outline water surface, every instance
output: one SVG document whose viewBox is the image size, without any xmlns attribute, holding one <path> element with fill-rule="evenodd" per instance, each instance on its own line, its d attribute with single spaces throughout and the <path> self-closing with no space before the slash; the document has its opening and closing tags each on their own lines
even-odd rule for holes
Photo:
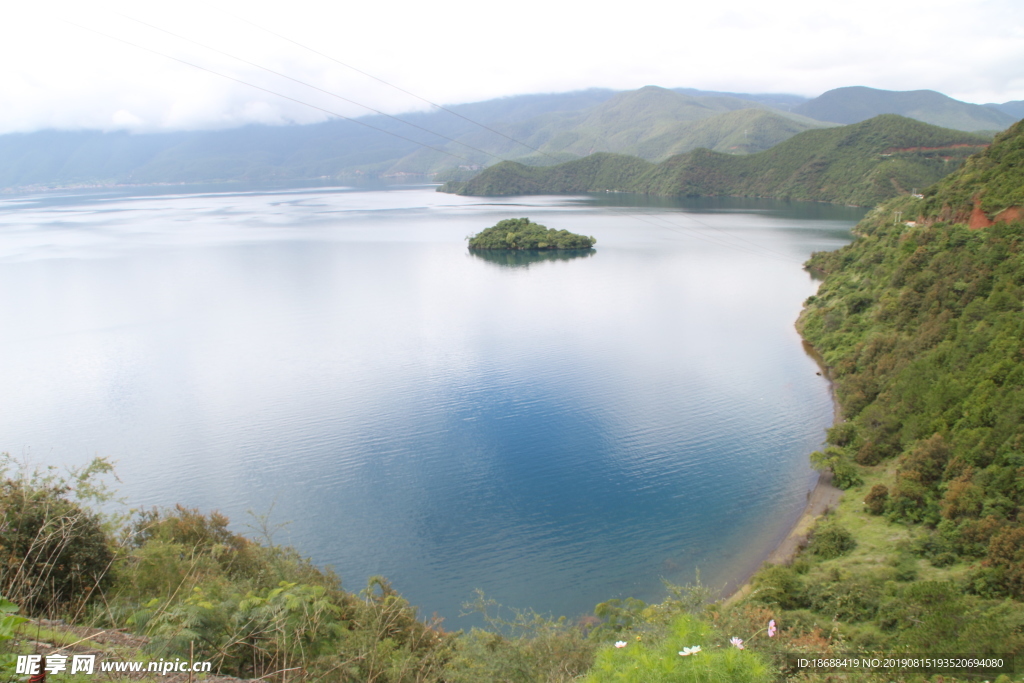
<svg viewBox="0 0 1024 683">
<path fill-rule="evenodd" d="M 575 616 L 612 597 L 661 598 L 661 578 L 685 583 L 699 567 L 704 582 L 723 587 L 754 567 L 801 511 L 813 476 L 806 455 L 819 446 L 833 414 L 827 387 L 792 327 L 802 302 L 817 286 L 800 265 L 813 251 L 839 247 L 861 212 L 838 207 L 738 200 L 655 200 L 622 195 L 488 199 L 457 197 L 422 188 L 374 191 L 321 188 L 277 191 L 83 192 L 7 198 L 0 203 L 1 449 L 38 463 L 80 464 L 97 455 L 116 459 L 122 492 L 133 506 L 184 504 L 226 512 L 243 531 L 249 509 L 288 524 L 276 537 L 338 571 L 348 589 L 360 589 L 371 574 L 384 574 L 415 604 L 458 623 L 459 607 L 478 587 L 504 604 Z M 598 238 L 595 252 L 575 258 L 483 257 L 467 252 L 464 238 L 504 218 L 522 217 Z"/>
</svg>

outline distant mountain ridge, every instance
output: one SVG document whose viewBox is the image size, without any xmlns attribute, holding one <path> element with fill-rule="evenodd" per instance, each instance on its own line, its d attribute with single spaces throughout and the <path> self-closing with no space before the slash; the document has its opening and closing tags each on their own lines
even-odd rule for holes
<svg viewBox="0 0 1024 683">
<path fill-rule="evenodd" d="M 109 185 L 242 181 L 277 182 L 409 175 L 464 180 L 506 158 L 541 167 L 580 158 L 596 152 L 623 154 L 657 162 L 701 147 L 736 156 L 767 150 L 805 130 L 836 125 L 799 114 L 801 107 L 816 115 L 849 121 L 880 105 L 875 101 L 916 95 L 860 88 L 838 89 L 811 101 L 797 95 L 729 93 L 649 86 L 632 92 L 593 89 L 568 93 L 524 95 L 448 107 L 460 116 L 441 111 L 404 113 L 399 117 L 418 128 L 382 115 L 299 126 L 249 126 L 227 130 L 143 134 L 91 131 L 53 131 L 0 135 L 0 189 Z M 927 99 L 956 112 L 985 113 L 989 130 L 999 129 L 1019 102 L 983 106 L 960 103 L 934 92 Z M 924 108 L 907 113 L 913 118 L 936 119 L 942 112 Z M 837 101 L 850 111 L 839 111 Z"/>
<path fill-rule="evenodd" d="M 766 149 L 804 130 L 832 125 L 774 109 L 753 100 L 721 95 L 692 96 L 653 85 L 636 90 L 617 93 L 598 105 L 578 111 L 554 113 L 508 124 L 502 131 L 538 151 L 524 156 L 523 147 L 506 140 L 497 140 L 485 131 L 474 131 L 459 139 L 478 149 L 491 150 L 506 158 L 533 165 L 547 165 L 600 152 L 627 154 L 655 161 L 703 146 L 730 153 L 747 153 Z M 396 164 L 394 170 L 411 173 L 426 173 L 447 163 L 438 150 L 421 149 Z M 485 156 L 459 150 L 479 166 L 494 163 Z M 449 145 L 444 149 L 457 150 L 458 145 Z"/>
<path fill-rule="evenodd" d="M 989 103 L 983 106 L 995 109 L 1009 115 L 1016 120 L 1024 119 L 1024 100 L 1020 100 L 1001 103 Z"/>
<path fill-rule="evenodd" d="M 1017 119 L 1004 111 L 990 106 L 965 103 L 931 90 L 904 91 L 890 91 L 858 86 L 833 89 L 818 97 L 795 106 L 792 111 L 817 120 L 845 124 L 857 123 L 882 114 L 897 114 L 942 127 L 968 131 L 1001 131 L 1014 123 Z"/>
<path fill-rule="evenodd" d="M 0 187 L 61 186 L 80 184 L 137 184 L 226 181 L 288 181 L 352 175 L 429 174 L 460 167 L 470 171 L 506 158 L 524 158 L 531 163 L 550 163 L 580 157 L 598 149 L 664 157 L 700 145 L 732 147 L 735 153 L 766 148 L 801 130 L 825 124 L 775 112 L 756 101 L 724 96 L 695 97 L 651 86 L 631 93 L 597 89 L 570 93 L 518 96 L 449 107 L 465 119 L 441 111 L 408 113 L 399 116 L 419 129 L 385 116 L 364 117 L 356 121 L 336 120 L 304 126 L 250 126 L 228 130 L 148 134 L 90 131 L 44 131 L 0 136 Z M 686 139 L 687 125 L 747 107 L 765 112 L 757 121 L 723 118 L 720 129 L 706 122 L 695 131 L 693 140 Z M 501 133 L 497 134 L 473 124 L 468 118 Z"/>
<path fill-rule="evenodd" d="M 531 167 L 512 162 L 495 165 L 466 183 L 449 183 L 440 190 L 470 195 L 555 194 L 606 191 L 622 191 L 662 195 L 766 197 L 870 206 L 888 198 L 930 185 L 956 169 L 966 157 L 985 148 L 988 139 L 966 132 L 945 129 L 895 115 L 882 115 L 861 123 L 835 128 L 805 131 L 766 151 L 744 156 L 723 154 L 704 149 L 678 155 L 658 164 L 623 155 L 600 154 L 550 167 Z"/>
</svg>

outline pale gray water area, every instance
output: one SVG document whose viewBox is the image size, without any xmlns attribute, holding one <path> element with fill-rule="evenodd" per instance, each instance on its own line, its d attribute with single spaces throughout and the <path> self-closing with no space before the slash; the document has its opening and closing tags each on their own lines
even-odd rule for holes
<svg viewBox="0 0 1024 683">
<path fill-rule="evenodd" d="M 833 416 L 828 387 L 793 327 L 802 303 L 818 286 L 800 264 L 814 251 L 840 247 L 862 211 L 840 207 L 745 200 L 658 200 L 629 196 L 469 198 L 436 193 L 430 186 L 378 191 L 315 188 L 310 190 L 70 192 L 0 200 L 1 450 L 41 464 L 83 464 L 95 455 L 116 459 L 122 493 L 133 506 L 184 504 L 223 511 L 244 531 L 249 509 L 289 524 L 276 538 L 337 569 L 348 589 L 359 590 L 371 574 L 382 574 L 427 615 L 435 611 L 457 627 L 459 607 L 478 587 L 503 604 L 575 616 L 612 597 L 661 598 L 661 578 L 686 583 L 699 567 L 703 581 L 720 588 L 751 570 L 799 513 L 814 475 L 806 456 L 820 445 Z M 595 252 L 574 258 L 481 258 L 468 252 L 464 238 L 504 218 L 521 217 L 598 238 Z"/>
</svg>

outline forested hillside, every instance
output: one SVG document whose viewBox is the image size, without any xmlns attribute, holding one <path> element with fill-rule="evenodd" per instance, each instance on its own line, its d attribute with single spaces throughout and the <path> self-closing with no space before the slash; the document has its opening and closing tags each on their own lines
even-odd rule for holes
<svg viewBox="0 0 1024 683">
<path fill-rule="evenodd" d="M 1024 385 L 1024 226 L 1019 218 L 972 231 L 962 220 L 976 201 L 999 213 L 1024 202 L 1024 165 L 1020 164 L 1024 142 L 1024 125 L 1019 123 L 953 176 L 926 192 L 926 199 L 902 198 L 879 207 L 858 227 L 858 240 L 837 252 L 815 254 L 809 265 L 829 274 L 816 297 L 812 297 L 801 320 L 801 329 L 831 368 L 847 422 L 833 432 L 832 445 L 856 463 L 875 466 L 897 458 L 898 470 L 888 489 L 875 491 L 873 506 L 894 519 L 926 523 L 935 529 L 933 551 L 959 558 L 983 558 L 985 563 L 973 577 L 971 587 L 984 593 L 1024 598 Z"/>
<path fill-rule="evenodd" d="M 506 161 L 488 169 L 466 183 L 449 183 L 441 190 L 470 195 L 537 194 L 575 193 L 612 190 L 660 195 L 765 197 L 841 203 L 868 206 L 931 184 L 953 171 L 969 154 L 982 150 L 988 140 L 972 134 L 937 127 L 895 115 L 883 115 L 862 123 L 839 128 L 805 131 L 766 151 L 744 156 L 721 154 L 704 149 L 678 155 L 656 165 L 622 155 L 599 155 L 546 168 L 534 168 Z"/>
<path fill-rule="evenodd" d="M 848 493 L 837 514 L 819 529 L 805 555 L 792 566 L 766 569 L 755 580 L 755 600 L 778 607 L 792 620 L 802 611 L 821 626 L 837 619 L 844 639 L 855 649 L 904 647 L 911 652 L 1024 653 L 1024 376 L 1024 223 L 1018 217 L 971 230 L 966 223 L 978 203 L 997 216 L 1018 203 L 1024 183 L 1024 126 L 1018 123 L 956 173 L 925 192 L 925 198 L 902 197 L 879 206 L 856 228 L 857 240 L 836 252 L 814 254 L 809 266 L 827 274 L 818 294 L 809 298 L 798 327 L 830 369 L 843 419 L 828 432 L 829 447 L 811 457 L 818 466 L 831 468 Z M 829 546 L 819 549 L 816 544 L 827 529 Z"/>
</svg>

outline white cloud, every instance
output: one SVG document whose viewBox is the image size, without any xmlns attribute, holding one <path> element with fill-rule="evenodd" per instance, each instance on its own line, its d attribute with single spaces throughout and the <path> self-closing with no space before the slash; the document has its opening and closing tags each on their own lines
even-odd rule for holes
<svg viewBox="0 0 1024 683">
<path fill-rule="evenodd" d="M 790 92 L 812 96 L 838 86 L 861 85 L 900 90 L 931 88 L 974 102 L 1024 99 L 1024 8 L 1007 1 L 933 0 L 867 0 L 857 5 L 791 0 L 768 5 L 762 2 L 678 3 L 644 0 L 603 10 L 591 3 L 532 0 L 500 4 L 452 0 L 443 4 L 412 2 L 334 4 L 308 0 L 279 3 L 233 0 L 168 4 L 111 0 L 104 5 L 57 0 L 31 9 L 13 8 L 0 30 L 0 94 L 0 132 L 48 127 L 150 130 L 225 127 L 249 123 L 314 122 L 329 114 L 203 70 L 207 69 L 351 117 L 368 111 L 132 20 L 142 21 L 392 114 L 425 104 L 249 24 L 265 27 L 437 102 L 454 103 L 520 93 L 562 91 L 589 87 L 634 88 L 649 84 L 743 91 Z"/>
</svg>

